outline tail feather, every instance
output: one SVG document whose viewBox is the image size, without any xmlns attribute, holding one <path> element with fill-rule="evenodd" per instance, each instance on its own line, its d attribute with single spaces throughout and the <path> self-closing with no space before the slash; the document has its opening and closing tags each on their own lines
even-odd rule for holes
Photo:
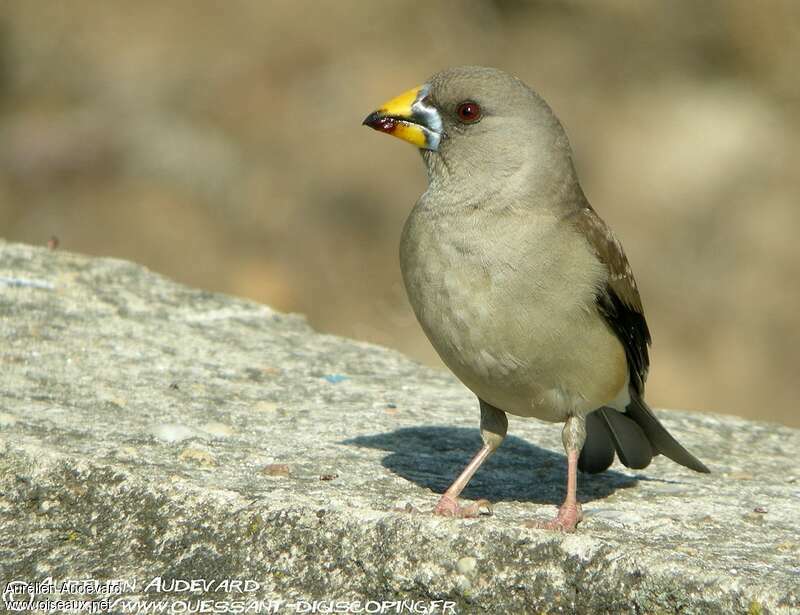
<svg viewBox="0 0 800 615">
<path fill-rule="evenodd" d="M 639 425 L 633 420 L 611 408 L 601 408 L 597 412 L 604 422 L 609 432 L 618 456 L 620 460 L 625 466 L 636 469 L 645 468 L 651 462 L 654 452 L 646 435 Z"/>
<path fill-rule="evenodd" d="M 620 460 L 625 466 L 636 469 L 644 468 L 649 464 L 653 456 L 663 454 L 677 463 L 698 472 L 708 473 L 709 469 L 698 459 L 684 448 L 665 428 L 644 401 L 632 391 L 631 400 L 624 413 L 608 407 L 601 408 L 590 413 L 586 418 L 586 441 L 579 457 L 578 466 L 581 471 L 591 473 L 599 473 L 609 468 L 613 462 L 615 450 Z"/>
<path fill-rule="evenodd" d="M 615 453 L 614 445 L 610 434 L 598 412 L 594 411 L 586 416 L 586 429 L 587 437 L 579 457 L 578 466 L 580 471 L 594 474 L 602 472 L 609 468 L 614 461 Z"/>
<path fill-rule="evenodd" d="M 709 473 L 710 471 L 702 462 L 684 448 L 665 428 L 644 401 L 637 394 L 632 394 L 630 403 L 626 409 L 626 415 L 636 422 L 646 436 L 652 446 L 655 453 L 660 453 L 681 465 L 698 472 Z"/>
</svg>

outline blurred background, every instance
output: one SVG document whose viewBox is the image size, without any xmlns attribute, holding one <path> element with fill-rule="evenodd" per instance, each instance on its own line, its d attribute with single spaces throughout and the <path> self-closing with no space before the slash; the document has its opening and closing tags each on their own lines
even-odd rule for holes
<svg viewBox="0 0 800 615">
<path fill-rule="evenodd" d="M 622 239 L 639 281 L 654 339 L 648 397 L 655 406 L 711 410 L 800 426 L 797 404 L 800 349 L 800 2 L 786 1 L 433 2 L 202 0 L 72 1 L 4 0 L 0 6 L 0 237 L 44 246 L 55 235 L 65 250 L 130 259 L 187 284 L 255 299 L 281 310 L 305 313 L 317 329 L 394 347 L 430 365 L 440 365 L 414 319 L 402 288 L 397 257 L 399 235 L 406 215 L 426 184 L 423 166 L 413 147 L 360 126 L 361 120 L 385 100 L 421 82 L 440 68 L 462 64 L 494 65 L 514 73 L 540 91 L 559 114 L 571 138 L 583 186 L 591 202 Z"/>
</svg>

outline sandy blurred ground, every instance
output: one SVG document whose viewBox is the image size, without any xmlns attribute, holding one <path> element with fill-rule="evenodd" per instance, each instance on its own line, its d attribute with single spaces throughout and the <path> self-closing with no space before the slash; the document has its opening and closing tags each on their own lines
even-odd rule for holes
<svg viewBox="0 0 800 615">
<path fill-rule="evenodd" d="M 622 239 L 639 280 L 655 341 L 648 397 L 654 405 L 714 410 L 800 426 L 797 402 L 800 355 L 800 172 L 800 1 L 644 2 L 413 2 L 125 1 L 4 0 L 0 7 L 0 236 L 40 245 L 56 234 L 65 250 L 132 259 L 188 284 L 258 299 L 279 309 L 304 312 L 318 329 L 393 346 L 425 362 L 439 364 L 408 308 L 398 270 L 397 247 L 403 220 L 425 184 L 423 167 L 412 147 L 359 126 L 363 117 L 385 99 L 421 82 L 440 67 L 471 63 L 503 67 L 535 86 L 556 109 L 571 136 L 586 193 Z"/>
</svg>

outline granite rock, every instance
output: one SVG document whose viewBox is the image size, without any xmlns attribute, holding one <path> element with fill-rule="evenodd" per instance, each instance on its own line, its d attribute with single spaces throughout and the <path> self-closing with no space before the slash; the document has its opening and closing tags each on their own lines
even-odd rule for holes
<svg viewBox="0 0 800 615">
<path fill-rule="evenodd" d="M 645 471 L 631 471 L 617 464 L 605 474 L 578 478 L 586 518 L 573 535 L 526 528 L 525 520 L 550 517 L 563 495 L 565 467 L 558 426 L 511 417 L 508 440 L 476 476 L 464 497 L 494 501 L 494 516 L 468 520 L 443 519 L 429 514 L 438 496 L 479 446 L 477 401 L 451 375 L 416 364 L 391 350 L 315 332 L 300 316 L 279 313 L 263 305 L 181 286 L 135 264 L 0 242 L 0 583 L 74 579 L 122 579 L 130 582 L 111 596 L 114 600 L 240 599 L 279 600 L 274 612 L 310 612 L 310 601 L 450 600 L 456 613 L 800 613 L 800 430 L 709 413 L 658 411 L 667 427 L 712 469 L 712 475 L 698 475 L 659 456 Z M 250 591 L 231 584 L 171 591 L 151 580 L 250 580 Z M 63 596 L 103 597 L 66 588 Z M 47 598 L 46 587 L 19 589 Z"/>
</svg>

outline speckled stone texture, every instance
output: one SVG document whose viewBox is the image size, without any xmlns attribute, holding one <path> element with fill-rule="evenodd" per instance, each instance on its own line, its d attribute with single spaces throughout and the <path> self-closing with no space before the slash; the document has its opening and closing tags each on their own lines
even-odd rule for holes
<svg viewBox="0 0 800 615">
<path fill-rule="evenodd" d="M 390 350 L 314 332 L 301 317 L 277 313 L 266 306 L 182 287 L 134 264 L 0 242 L 0 579 L 105 578 L 257 579 L 260 597 L 287 599 L 453 599 L 458 613 L 800 613 L 800 431 L 721 415 L 659 411 L 667 427 L 713 470 L 701 476 L 660 457 L 643 472 L 617 466 L 602 475 L 578 477 L 585 517 L 576 534 L 565 535 L 523 527 L 524 520 L 551 516 L 563 496 L 565 469 L 558 426 L 511 417 L 508 440 L 468 486 L 466 499 L 487 498 L 495 503 L 494 516 L 470 520 L 443 519 L 429 514 L 439 495 L 479 446 L 477 402 L 450 374 L 423 367 Z M 423 512 L 402 512 L 407 504 Z"/>
</svg>

